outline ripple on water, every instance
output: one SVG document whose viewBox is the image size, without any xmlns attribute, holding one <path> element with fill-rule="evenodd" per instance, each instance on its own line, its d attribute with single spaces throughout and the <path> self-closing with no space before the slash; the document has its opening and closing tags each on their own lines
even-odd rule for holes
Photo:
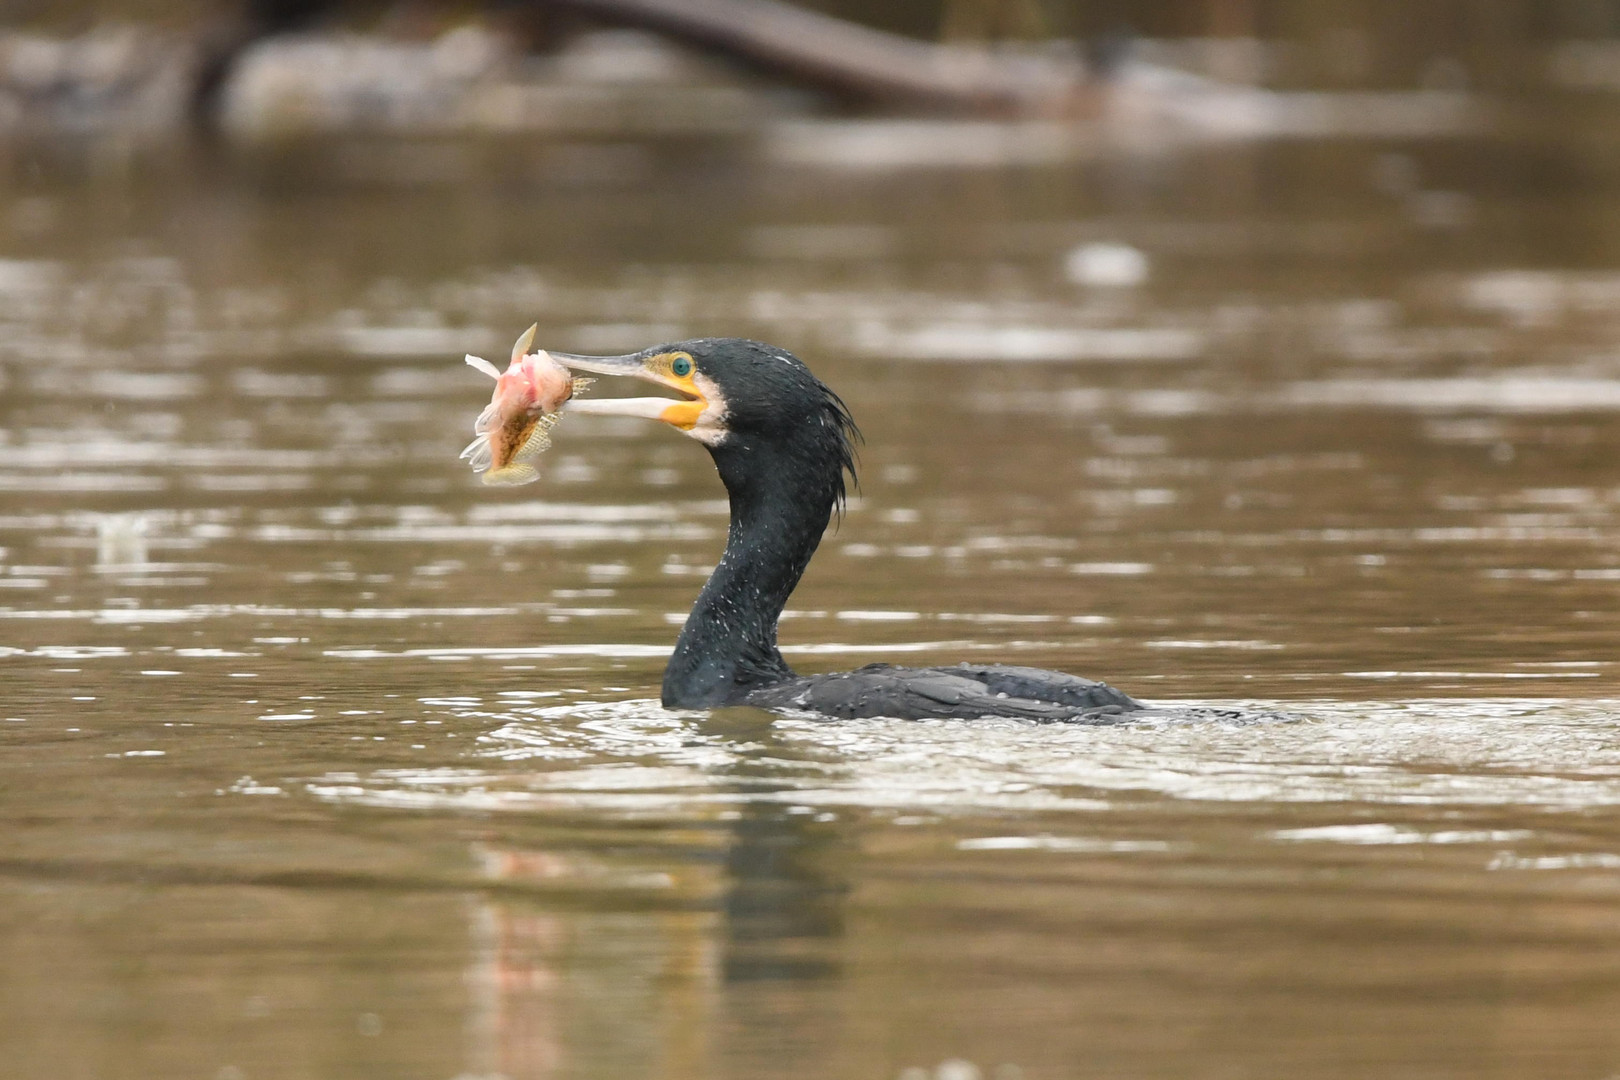
<svg viewBox="0 0 1620 1080">
<path fill-rule="evenodd" d="M 639 700 L 552 706 L 508 704 L 499 711 L 457 708 L 460 721 L 486 720 L 475 754 L 493 767 L 444 771 L 380 771 L 362 778 L 311 778 L 305 788 L 322 800 L 452 810 L 551 810 L 670 816 L 703 815 L 719 804 L 747 800 L 786 801 L 816 807 L 924 810 L 934 813 L 998 811 L 1102 812 L 1149 798 L 1185 803 L 1332 804 L 1450 808 L 1507 806 L 1558 812 L 1620 806 L 1620 702 L 1541 699 L 1435 700 L 1391 704 L 1293 703 L 1287 707 L 1305 721 L 1262 724 L 1159 722 L 1100 728 L 989 720 L 975 722 L 862 720 L 831 723 L 741 711 L 742 725 L 718 715 L 673 711 Z M 1350 843 L 1505 843 L 1512 836 L 1443 829 L 1419 831 L 1383 824 L 1275 833 L 1278 840 Z"/>
</svg>

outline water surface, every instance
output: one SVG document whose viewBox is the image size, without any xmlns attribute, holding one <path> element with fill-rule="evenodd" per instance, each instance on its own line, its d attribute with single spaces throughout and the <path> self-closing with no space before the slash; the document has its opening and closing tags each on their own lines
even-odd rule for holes
<svg viewBox="0 0 1620 1080">
<path fill-rule="evenodd" d="M 433 169 L 397 170 L 400 148 L 193 162 L 177 174 L 117 176 L 47 161 L 6 189 L 0 292 L 0 781 L 9 828 L 0 844 L 0 1031 L 8 1075 L 80 1077 L 992 1077 L 1379 1076 L 1592 1078 L 1620 1074 L 1620 687 L 1613 649 L 1620 570 L 1620 285 L 1595 196 L 1529 197 L 1491 144 L 1421 148 L 1327 143 L 1101 161 L 1078 169 L 850 174 L 775 167 L 739 147 L 549 146 L 516 171 L 500 147 L 417 148 Z M 815 722 L 741 710 L 668 713 L 655 702 L 666 650 L 725 537 L 725 499 L 701 446 L 634 420 L 570 417 L 532 487 L 485 490 L 456 458 L 489 385 L 460 354 L 498 356 L 536 318 L 543 345 L 596 353 L 707 333 L 755 336 L 792 348 L 845 397 L 866 434 L 860 489 L 783 618 L 784 652 L 800 670 L 995 658 L 1100 676 L 1142 697 L 1288 710 L 1296 723 L 1045 727 L 1009 722 Z M 1135 248 L 1149 271 L 1141 284 L 1100 283 L 1097 244 Z M 1426 182 L 1392 195 L 1391 170 Z"/>
</svg>

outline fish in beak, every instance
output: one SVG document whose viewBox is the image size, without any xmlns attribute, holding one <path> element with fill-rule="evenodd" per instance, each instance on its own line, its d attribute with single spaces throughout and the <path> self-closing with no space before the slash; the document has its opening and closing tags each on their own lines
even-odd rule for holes
<svg viewBox="0 0 1620 1080">
<path fill-rule="evenodd" d="M 473 425 L 476 437 L 461 454 L 487 485 L 511 485 L 528 483 L 538 478 L 538 471 L 531 461 L 550 445 L 549 432 L 560 418 L 562 406 L 594 380 L 575 377 L 544 350 L 528 353 L 538 327 L 533 324 L 515 343 L 508 369 L 504 373 L 483 358 L 467 355 L 464 362 L 497 380 L 492 398 Z"/>
</svg>

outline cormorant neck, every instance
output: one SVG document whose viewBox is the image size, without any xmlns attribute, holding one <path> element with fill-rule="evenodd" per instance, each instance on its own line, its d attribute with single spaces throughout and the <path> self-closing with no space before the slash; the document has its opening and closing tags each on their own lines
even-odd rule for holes
<svg viewBox="0 0 1620 1080">
<path fill-rule="evenodd" d="M 666 707 L 704 708 L 738 701 L 750 691 L 794 677 L 777 648 L 777 627 L 781 612 L 819 544 L 842 488 L 840 464 L 780 441 L 749 441 L 732 434 L 710 450 L 730 499 L 730 519 L 726 549 L 687 618 L 664 676 L 662 699 Z"/>
</svg>

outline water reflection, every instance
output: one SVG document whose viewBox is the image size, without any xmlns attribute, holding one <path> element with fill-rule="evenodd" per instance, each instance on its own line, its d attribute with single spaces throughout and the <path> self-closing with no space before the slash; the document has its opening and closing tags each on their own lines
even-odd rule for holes
<svg viewBox="0 0 1620 1080">
<path fill-rule="evenodd" d="M 0 1034 L 15 1069 L 47 1074 L 311 1076 L 966 1076 L 1183 1076 L 1189 1072 L 1596 1077 L 1615 1072 L 1616 687 L 1615 287 L 1588 198 L 1531 206 L 1508 181 L 1426 201 L 1514 151 L 1459 144 L 1231 148 L 1061 170 L 845 177 L 840 188 L 733 147 L 689 156 L 656 189 L 517 178 L 498 152 L 464 189 L 327 183 L 324 168 L 376 176 L 362 146 L 336 167 L 315 148 L 162 186 L 30 188 L 56 224 L 10 238 L 0 276 L 0 778 L 12 822 L 0 854 L 0 932 L 9 961 Z M 472 485 L 455 458 L 486 389 L 458 362 L 537 320 L 548 345 L 607 352 L 691 333 L 747 333 L 794 347 L 847 398 L 868 433 L 862 489 L 783 619 L 784 651 L 807 672 L 891 657 L 924 663 L 996 657 L 1102 676 L 1144 697 L 1288 710 L 1298 723 L 1036 727 L 1011 722 L 893 724 L 666 712 L 652 699 L 669 645 L 722 541 L 726 509 L 707 457 L 674 435 L 582 416 L 561 431 L 539 486 L 496 495 Z M 584 147 L 575 165 L 648 158 Z M 1504 221 L 1553 223 L 1531 238 Z"/>
<path fill-rule="evenodd" d="M 702 811 L 685 825 L 663 873 L 625 872 L 603 859 L 600 850 L 477 848 L 477 856 L 490 880 L 576 890 L 587 903 L 605 890 L 660 893 L 660 907 L 692 907 L 646 916 L 596 914 L 566 919 L 508 900 L 478 902 L 471 916 L 476 960 L 468 975 L 472 998 L 470 1063 L 475 1072 L 528 1078 L 571 1074 L 580 1067 L 581 1039 L 594 1068 L 664 1069 L 668 1075 L 707 1075 L 715 1060 L 760 1058 L 763 1047 L 727 1043 L 764 1042 L 773 1054 L 822 1046 L 833 1030 L 759 989 L 760 983 L 782 983 L 797 998 L 806 980 L 836 978 L 843 928 L 842 905 L 850 887 L 839 869 L 852 853 L 832 814 L 751 798 L 780 786 L 781 758 L 796 752 L 772 738 L 769 717 L 739 710 L 715 717 L 722 740 L 736 740 L 737 755 L 713 779 L 742 798 L 737 809 Z M 626 978 L 648 986 L 645 997 L 622 992 Z M 624 1041 L 627 1013 L 642 1036 Z"/>
<path fill-rule="evenodd" d="M 500 767 L 381 772 L 309 784 L 320 799 L 401 810 L 502 811 L 512 824 L 486 826 L 472 854 L 486 880 L 521 892 L 480 898 L 472 908 L 467 1068 L 524 1078 L 654 1068 L 674 1076 L 710 1075 L 724 1064 L 774 1075 L 774 1062 L 888 1061 L 893 1072 L 955 1052 L 1040 1074 L 1094 1039 L 1150 1070 L 1176 1058 L 1101 1032 L 1119 1016 L 1101 1005 L 1082 1011 L 1083 1037 L 1032 1043 L 1031 991 L 1073 997 L 1101 979 L 1112 1001 L 1152 998 L 1161 1024 L 1167 985 L 1214 978 L 1225 990 L 1273 997 L 1291 1026 L 1352 1003 L 1346 1031 L 1369 1031 L 1389 1015 L 1372 1000 L 1419 980 L 1452 993 L 1488 969 L 1472 959 L 1492 933 L 1470 915 L 1468 942 L 1445 944 L 1456 919 L 1415 898 L 1377 918 L 1392 941 L 1365 944 L 1377 957 L 1301 983 L 1255 926 L 1236 922 L 1223 931 L 1267 954 L 1217 976 L 1226 948 L 1140 951 L 1163 919 L 1208 934 L 1211 920 L 1258 917 L 1295 925 L 1314 956 L 1333 953 L 1295 903 L 1348 916 L 1393 888 L 1402 896 L 1444 894 L 1488 874 L 1522 902 L 1548 888 L 1601 905 L 1620 853 L 1602 846 L 1613 834 L 1588 816 L 1620 803 L 1612 702 L 1531 700 L 1415 702 L 1398 708 L 1315 703 L 1312 722 L 1212 730 L 1206 725 L 1073 731 L 1038 725 L 909 724 L 774 722 L 756 713 L 671 714 L 648 703 L 572 707 L 516 704 L 490 714 L 471 696 L 426 701 L 434 715 L 505 720 L 479 752 Z M 923 1009 L 982 1003 L 984 1020 L 931 1036 L 905 1025 L 893 1047 L 834 1007 L 838 999 L 881 1000 L 897 992 Z M 1208 995 L 1184 988 L 1169 994 L 1171 1023 L 1197 1025 L 1225 1014 Z M 1389 865 L 1342 851 L 1423 851 Z M 962 926 L 964 896 L 996 914 Z M 1189 811 L 1208 800 L 1234 805 L 1230 816 Z M 1010 1023 L 1019 1034 L 1009 1043 L 990 1029 Z M 886 870 L 855 869 L 880 852 Z"/>
<path fill-rule="evenodd" d="M 604 912 L 566 918 L 517 900 L 474 900 L 470 914 L 473 962 L 466 975 L 469 991 L 467 1073 L 531 1079 L 578 1073 L 577 1047 L 587 1045 L 595 1069 L 643 1071 L 665 1067 L 673 1075 L 700 1075 L 706 1055 L 702 1032 L 712 1008 L 712 915 L 702 911 L 668 911 L 651 916 Z M 477 853 L 491 880 L 514 883 L 571 881 L 587 890 L 600 887 L 601 872 L 589 857 L 567 852 L 485 848 Z M 683 872 L 682 893 L 710 886 L 699 867 Z M 666 875 L 657 881 L 613 883 L 615 887 L 666 888 L 676 884 Z M 625 994 L 625 985 L 640 985 L 644 992 Z"/>
<path fill-rule="evenodd" d="M 105 515 L 96 520 L 97 538 L 96 567 L 102 570 L 121 568 L 138 568 L 147 563 L 148 544 L 147 537 L 153 524 L 149 516 L 137 514 Z"/>
</svg>

